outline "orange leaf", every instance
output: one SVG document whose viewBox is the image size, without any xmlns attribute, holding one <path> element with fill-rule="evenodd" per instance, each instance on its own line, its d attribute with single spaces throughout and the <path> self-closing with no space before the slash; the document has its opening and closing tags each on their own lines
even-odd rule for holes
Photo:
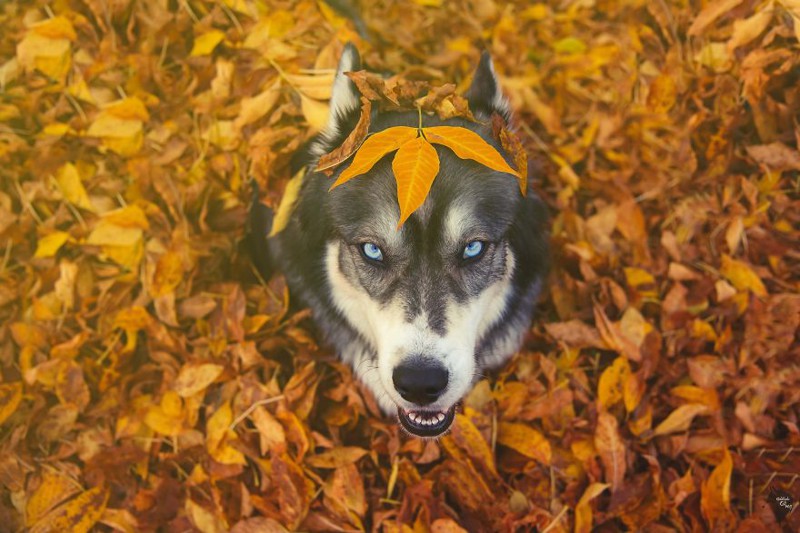
<svg viewBox="0 0 800 533">
<path fill-rule="evenodd" d="M 497 150 L 476 133 L 463 127 L 441 126 L 423 128 L 423 133 L 430 142 L 447 146 L 459 157 L 463 159 L 470 159 L 495 170 L 508 173 L 520 178 L 519 172 L 510 167 Z"/>
<path fill-rule="evenodd" d="M 592 528 L 592 510 L 590 504 L 591 500 L 595 498 L 606 489 L 610 485 L 599 483 L 592 483 L 584 492 L 575 508 L 575 533 L 588 533 Z"/>
<path fill-rule="evenodd" d="M 730 484 L 733 467 L 732 460 L 729 451 L 725 447 L 722 460 L 714 469 L 709 476 L 703 483 L 701 489 L 701 510 L 712 529 L 721 526 L 720 530 L 727 530 L 726 525 L 731 526 L 730 522 L 733 518 L 730 508 Z"/>
<path fill-rule="evenodd" d="M 399 229 L 408 217 L 425 201 L 433 181 L 439 170 L 439 164 L 438 155 L 432 145 L 422 137 L 417 137 L 407 142 L 400 147 L 392 163 L 392 167 L 397 183 L 397 193 L 400 210 Z"/>
<path fill-rule="evenodd" d="M 366 139 L 356 153 L 352 163 L 342 172 L 336 182 L 331 186 L 331 190 L 345 183 L 354 177 L 366 173 L 382 158 L 388 153 L 397 149 L 406 142 L 415 138 L 418 134 L 417 128 L 397 126 L 374 134 Z"/>
</svg>

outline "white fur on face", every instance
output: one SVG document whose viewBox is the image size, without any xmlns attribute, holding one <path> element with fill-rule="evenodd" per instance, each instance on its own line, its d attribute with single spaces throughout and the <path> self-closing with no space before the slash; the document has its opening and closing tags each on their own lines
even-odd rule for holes
<svg viewBox="0 0 800 533">
<path fill-rule="evenodd" d="M 446 410 L 461 399 L 469 390 L 475 378 L 475 351 L 478 340 L 502 317 L 511 288 L 511 278 L 514 267 L 514 256 L 509 252 L 506 257 L 506 273 L 504 277 L 487 288 L 476 298 L 465 304 L 450 302 L 447 306 L 447 334 L 443 337 L 433 332 L 428 324 L 428 317 L 423 313 L 410 323 L 406 319 L 404 301 L 393 301 L 384 305 L 372 299 L 364 289 L 351 283 L 338 266 L 341 243 L 337 242 L 328 243 L 325 261 L 333 302 L 346 319 L 377 352 L 377 370 L 369 360 L 369 353 L 365 350 L 352 346 L 353 353 L 342 353 L 342 357 L 353 365 L 357 375 L 372 391 L 381 408 L 390 413 L 398 406 L 411 409 L 416 406 L 404 400 L 394 388 L 392 378 L 393 370 L 407 357 L 421 354 L 439 360 L 449 371 L 449 382 L 446 392 L 428 408 L 434 410 Z"/>
</svg>

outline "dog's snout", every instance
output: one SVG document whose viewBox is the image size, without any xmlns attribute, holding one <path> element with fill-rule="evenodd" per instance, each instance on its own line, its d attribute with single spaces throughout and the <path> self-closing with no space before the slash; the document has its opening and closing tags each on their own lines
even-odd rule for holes
<svg viewBox="0 0 800 533">
<path fill-rule="evenodd" d="M 449 377 L 447 369 L 437 362 L 425 359 L 412 359 L 394 368 L 392 377 L 395 388 L 400 395 L 407 401 L 420 405 L 427 405 L 437 400 L 447 387 Z"/>
</svg>

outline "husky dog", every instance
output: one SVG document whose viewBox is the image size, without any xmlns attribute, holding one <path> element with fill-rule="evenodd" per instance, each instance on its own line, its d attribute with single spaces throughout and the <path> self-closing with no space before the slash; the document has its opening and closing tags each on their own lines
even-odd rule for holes
<svg viewBox="0 0 800 533">
<path fill-rule="evenodd" d="M 341 144 L 355 126 L 360 112 L 360 98 L 354 83 L 343 73 L 360 69 L 360 56 L 352 45 L 345 46 L 333 86 L 330 118 L 326 128 L 309 144 L 305 152 L 307 171 L 288 225 L 274 237 L 268 237 L 273 213 L 255 198 L 250 217 L 250 245 L 256 265 L 266 279 L 274 268 L 284 273 L 293 299 L 308 307 L 325 336 L 373 394 L 384 412 L 397 414 L 403 429 L 418 437 L 436 437 L 444 433 L 454 420 L 456 406 L 484 369 L 500 366 L 519 348 L 530 321 L 548 264 L 546 208 L 531 191 L 523 198 L 515 177 L 458 157 L 446 147 L 436 146 L 441 165 L 425 203 L 398 229 L 399 209 L 390 156 L 386 156 L 367 173 L 329 192 L 330 186 L 349 162 L 340 165 L 332 177 L 314 171 L 317 159 Z M 500 90 L 489 55 L 484 52 L 465 97 L 478 123 L 456 117 L 444 121 L 432 116 L 422 116 L 422 126 L 458 125 L 476 132 L 510 160 L 492 134 L 490 115 L 497 112 L 510 122 L 510 109 Z M 372 112 L 369 132 L 374 133 L 397 125 L 417 127 L 420 119 L 417 112 Z"/>
</svg>

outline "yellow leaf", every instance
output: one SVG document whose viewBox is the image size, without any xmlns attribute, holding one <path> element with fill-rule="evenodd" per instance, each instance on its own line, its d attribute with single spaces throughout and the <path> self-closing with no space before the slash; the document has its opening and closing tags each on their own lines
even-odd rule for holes
<svg viewBox="0 0 800 533">
<path fill-rule="evenodd" d="M 345 183 L 354 177 L 366 173 L 382 158 L 388 153 L 398 149 L 402 144 L 415 138 L 418 134 L 417 128 L 397 126 L 382 131 L 369 136 L 357 151 L 350 166 L 345 169 L 331 187 L 331 190 Z"/>
<path fill-rule="evenodd" d="M 425 200 L 431 187 L 432 183 L 439 171 L 439 160 L 436 151 L 427 140 L 421 137 L 417 137 L 401 145 L 397 152 L 392 163 L 392 167 L 397 184 L 397 195 L 400 208 L 400 216 L 397 227 L 400 228 L 405 221 Z"/>
<path fill-rule="evenodd" d="M 601 409 L 607 409 L 623 399 L 627 380 L 631 375 L 631 369 L 628 360 L 624 355 L 619 355 L 610 366 L 603 371 L 598 382 L 598 404 Z"/>
<path fill-rule="evenodd" d="M 87 238 L 86 243 L 90 245 L 105 246 L 104 245 L 130 247 L 136 245 L 142 238 L 143 232 L 140 228 L 130 227 L 124 227 L 111 223 L 106 220 L 100 220 Z"/>
<path fill-rule="evenodd" d="M 305 118 L 314 133 L 323 129 L 327 124 L 329 113 L 329 106 L 325 103 L 308 97 L 301 93 L 301 109 Z"/>
<path fill-rule="evenodd" d="M 209 450 L 216 449 L 220 444 L 227 433 L 232 422 L 233 418 L 232 410 L 230 404 L 226 402 L 212 413 L 206 424 L 207 442 L 207 446 Z"/>
<path fill-rule="evenodd" d="M 213 51 L 225 37 L 225 33 L 217 29 L 213 29 L 198 36 L 194 41 L 193 47 L 190 53 L 191 57 L 207 55 L 213 52 Z"/>
<path fill-rule="evenodd" d="M 720 408 L 719 398 L 715 389 L 707 388 L 703 388 L 691 385 L 684 385 L 672 388 L 670 392 L 674 395 L 690 402 L 706 405 L 710 410 L 714 411 Z"/>
<path fill-rule="evenodd" d="M 301 168 L 291 179 L 286 186 L 278 208 L 274 216 L 272 227 L 268 236 L 271 237 L 279 233 L 285 229 L 289 222 L 295 206 L 306 175 L 306 170 Z"/>
<path fill-rule="evenodd" d="M 308 75 L 297 75 L 287 74 L 286 79 L 292 86 L 307 97 L 317 100 L 325 100 L 330 99 L 335 73 L 332 71 Z"/>
<path fill-rule="evenodd" d="M 688 429 L 693 419 L 698 415 L 707 413 L 709 408 L 705 405 L 696 403 L 690 403 L 679 407 L 673 411 L 670 415 L 657 426 L 654 431 L 654 436 L 659 436 L 684 431 Z"/>
<path fill-rule="evenodd" d="M 56 174 L 56 180 L 65 199 L 76 206 L 91 211 L 95 211 L 91 203 L 81 180 L 77 167 L 71 163 L 67 163 L 59 168 Z"/>
<path fill-rule="evenodd" d="M 57 16 L 35 24 L 29 30 L 38 35 L 51 39 L 66 39 L 70 41 L 76 41 L 77 35 L 71 22 L 66 18 L 61 16 Z"/>
<path fill-rule="evenodd" d="M 166 295 L 173 292 L 183 279 L 183 268 L 181 256 L 177 253 L 172 251 L 168 251 L 160 256 L 157 262 L 150 290 L 152 296 L 157 297 Z"/>
<path fill-rule="evenodd" d="M 120 119 L 125 120 L 138 120 L 144 122 L 149 121 L 149 114 L 143 102 L 138 97 L 129 97 L 113 102 L 105 107 L 103 112 Z"/>
<path fill-rule="evenodd" d="M 167 391 L 162 398 L 160 404 L 151 406 L 146 413 L 144 418 L 145 424 L 158 433 L 169 436 L 177 436 L 182 432 L 184 416 L 182 401 L 180 397 L 173 391 Z"/>
<path fill-rule="evenodd" d="M 256 96 L 243 98 L 241 102 L 241 107 L 238 115 L 234 122 L 234 128 L 239 129 L 260 119 L 270 111 L 277 101 L 280 94 L 280 77 L 270 86 Z"/>
<path fill-rule="evenodd" d="M 14 413 L 22 400 L 22 394 L 23 388 L 21 382 L 14 382 L 0 385 L 0 425 Z"/>
<path fill-rule="evenodd" d="M 423 133 L 429 142 L 447 146 L 459 157 L 463 159 L 470 159 L 495 170 L 511 174 L 519 178 L 519 172 L 511 168 L 499 152 L 476 133 L 463 127 L 441 126 L 423 128 Z"/>
<path fill-rule="evenodd" d="M 353 464 L 366 455 L 368 451 L 362 448 L 349 446 L 332 448 L 331 450 L 307 457 L 306 462 L 310 466 L 318 468 L 337 468 Z"/>
<path fill-rule="evenodd" d="M 591 483 L 584 492 L 575 508 L 575 533 L 589 533 L 592 528 L 592 511 L 590 502 L 606 489 L 610 485 L 601 483 Z"/>
<path fill-rule="evenodd" d="M 131 156 L 137 154 L 141 148 L 143 143 L 143 122 L 139 120 L 120 119 L 108 113 L 101 113 L 97 118 L 90 126 L 87 132 L 87 136 L 100 138 L 104 146 L 122 156 Z"/>
<path fill-rule="evenodd" d="M 26 35 L 18 44 L 16 49 L 18 64 L 27 71 L 37 69 L 49 77 L 56 80 L 63 82 L 72 66 L 71 45 L 70 40 L 66 38 L 51 38 L 29 31 Z"/>
<path fill-rule="evenodd" d="M 207 363 L 187 363 L 180 370 L 173 386 L 174 391 L 180 396 L 186 398 L 205 390 L 209 385 L 215 381 L 224 370 L 224 366 Z"/>
<path fill-rule="evenodd" d="M 34 524 L 60 503 L 80 492 L 80 487 L 72 480 L 64 474 L 55 470 L 45 469 L 42 475 L 41 483 L 29 498 L 25 507 L 25 520 L 27 525 L 30 526 Z"/>
<path fill-rule="evenodd" d="M 37 243 L 37 248 L 34 257 L 37 258 L 53 257 L 63 245 L 70 239 L 70 235 L 66 232 L 60 231 L 56 231 L 39 239 Z"/>
<path fill-rule="evenodd" d="M 145 214 L 139 206 L 135 205 L 130 205 L 125 207 L 108 212 L 103 215 L 104 220 L 112 224 L 126 228 L 139 228 L 145 230 L 149 228 L 149 223 Z"/>
<path fill-rule="evenodd" d="M 72 500 L 49 513 L 28 530 L 32 533 L 42 533 L 54 531 L 68 531 L 72 533 L 88 533 L 104 513 L 109 493 L 101 487 L 96 487 L 83 493 Z"/>
<path fill-rule="evenodd" d="M 649 91 L 647 98 L 647 104 L 655 113 L 665 113 L 671 109 L 675 104 L 677 92 L 676 85 L 672 75 L 665 74 L 661 74 L 650 84 Z"/>
<path fill-rule="evenodd" d="M 725 447 L 721 462 L 717 465 L 701 486 L 701 508 L 703 515 L 711 527 L 716 530 L 716 526 L 730 526 L 729 521 L 733 519 L 730 507 L 730 484 L 733 467 L 732 459 L 729 451 Z M 722 527 L 722 531 L 728 527 Z"/>
<path fill-rule="evenodd" d="M 526 456 L 534 459 L 546 465 L 549 465 L 552 457 L 551 447 L 549 442 L 536 430 L 526 425 L 506 422 L 500 422 L 498 428 L 497 442 L 502 445 L 510 448 Z"/>
<path fill-rule="evenodd" d="M 732 283 L 734 287 L 740 291 L 749 290 L 758 296 L 763 297 L 767 295 L 767 291 L 763 283 L 757 274 L 753 271 L 749 265 L 741 261 L 736 260 L 725 254 L 722 257 L 722 264 L 719 272 Z"/>
</svg>

